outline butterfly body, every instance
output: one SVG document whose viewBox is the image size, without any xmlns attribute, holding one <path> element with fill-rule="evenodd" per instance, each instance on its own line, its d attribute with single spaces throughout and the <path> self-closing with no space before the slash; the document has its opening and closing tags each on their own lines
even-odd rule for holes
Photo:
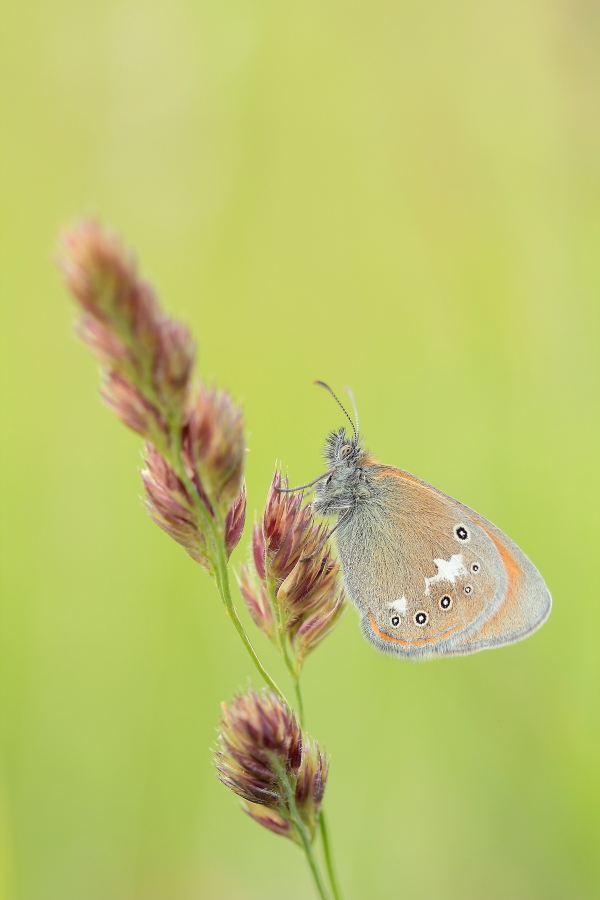
<svg viewBox="0 0 600 900">
<path fill-rule="evenodd" d="M 336 539 L 348 595 L 362 615 L 362 628 L 367 639 L 384 652 L 415 659 L 436 656 L 463 655 L 521 640 L 535 630 L 546 620 L 551 608 L 551 597 L 540 574 L 523 552 L 498 528 L 472 510 L 409 473 L 377 462 L 362 446 L 356 433 L 351 439 L 342 428 L 329 436 L 325 449 L 329 473 L 317 486 L 314 508 L 319 514 L 337 516 Z"/>
</svg>

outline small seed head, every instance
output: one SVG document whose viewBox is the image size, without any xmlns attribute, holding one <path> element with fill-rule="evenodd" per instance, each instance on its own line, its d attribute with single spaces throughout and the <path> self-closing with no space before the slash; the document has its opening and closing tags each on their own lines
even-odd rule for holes
<svg viewBox="0 0 600 900">
<path fill-rule="evenodd" d="M 149 515 L 164 531 L 185 548 L 186 552 L 201 565 L 211 571 L 207 547 L 198 510 L 180 479 L 165 459 L 151 444 L 147 444 L 145 450 L 145 469 L 141 472 L 146 499 L 146 505 Z"/>
<path fill-rule="evenodd" d="M 206 495 L 211 504 L 226 514 L 241 492 L 246 449 L 243 428 L 242 411 L 233 401 L 227 391 L 210 388 L 200 384 L 189 404 L 183 430 L 182 451 L 187 467 L 192 474 L 200 492 Z"/>
<path fill-rule="evenodd" d="M 234 500 L 227 513 L 225 525 L 225 545 L 228 559 L 239 542 L 244 527 L 246 515 L 246 491 L 245 486 L 242 482 L 240 492 Z"/>
<path fill-rule="evenodd" d="M 282 774 L 295 778 L 302 760 L 302 737 L 300 727 L 292 710 L 271 691 L 265 691 L 259 694 L 252 690 L 248 693 L 236 696 L 229 706 L 222 704 L 223 714 L 219 731 L 219 747 L 216 754 L 216 764 L 220 780 L 245 800 L 278 809 L 285 804 Z"/>
<path fill-rule="evenodd" d="M 287 479 L 282 480 L 280 472 L 276 470 L 269 491 L 261 525 L 255 525 L 253 532 L 252 552 L 257 579 L 252 579 L 246 570 L 242 577 L 243 593 L 252 616 L 262 630 L 277 644 L 273 608 L 277 609 L 277 621 L 283 637 L 289 644 L 294 663 L 294 673 L 298 675 L 307 655 L 331 632 L 342 616 L 346 605 L 339 563 L 333 559 L 328 542 L 323 543 L 327 527 L 317 521 L 310 504 L 305 504 L 302 493 L 286 493 L 279 491 L 279 487 L 287 487 Z M 269 603 L 268 611 L 265 602 L 265 596 Z"/>
<path fill-rule="evenodd" d="M 123 421 L 159 446 L 166 446 L 170 439 L 169 429 L 177 428 L 182 419 L 189 389 L 195 354 L 195 346 L 188 329 L 183 323 L 175 321 L 162 312 L 151 286 L 140 278 L 132 255 L 127 252 L 116 236 L 104 231 L 95 220 L 84 220 L 68 229 L 62 236 L 59 261 L 66 283 L 81 310 L 76 327 L 78 334 L 99 360 L 104 370 L 103 398 Z"/>
<path fill-rule="evenodd" d="M 300 843 L 298 815 L 311 838 L 315 835 L 327 774 L 327 763 L 324 754 L 301 730 L 293 712 L 270 690 L 259 694 L 253 691 L 235 697 L 229 706 L 223 705 L 215 763 L 220 780 L 245 801 L 244 812 L 270 830 Z"/>
<path fill-rule="evenodd" d="M 275 639 L 275 623 L 272 609 L 264 581 L 257 576 L 251 565 L 247 564 L 240 567 L 238 582 L 240 590 L 253 620 L 260 630 L 271 639 Z"/>
</svg>

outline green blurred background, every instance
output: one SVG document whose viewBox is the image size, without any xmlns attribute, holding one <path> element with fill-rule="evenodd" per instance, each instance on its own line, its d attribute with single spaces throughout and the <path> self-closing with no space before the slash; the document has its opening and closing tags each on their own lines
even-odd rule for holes
<svg viewBox="0 0 600 900">
<path fill-rule="evenodd" d="M 361 638 L 354 609 L 305 666 L 308 725 L 332 756 L 327 803 L 346 900 L 588 900 L 599 895 L 599 558 L 600 8 L 593 0 L 365 2 L 237 0 L 50 0 L 29 4 L 8 0 L 2 10 L 2 443 L 2 900 L 305 900 L 312 890 L 299 850 L 250 822 L 216 778 L 209 759 L 221 703 L 255 676 L 208 577 L 146 517 L 139 499 L 140 443 L 97 401 L 97 367 L 71 334 L 71 307 L 52 263 L 57 230 L 81 213 L 95 213 L 125 236 L 170 312 L 188 320 L 199 338 L 201 372 L 241 398 L 247 415 L 249 509 L 261 509 L 276 458 L 298 484 L 322 471 L 321 446 L 328 429 L 344 424 L 330 397 L 310 385 L 315 377 L 355 388 L 365 439 L 380 460 L 407 469 L 475 508 L 507 531 L 539 566 L 554 596 L 554 613 L 539 634 L 513 647 L 419 666 L 379 656 Z M 255 634 L 257 648 L 282 683 L 287 678 L 263 636 Z M 247 553 L 248 527 L 236 559 Z"/>
</svg>

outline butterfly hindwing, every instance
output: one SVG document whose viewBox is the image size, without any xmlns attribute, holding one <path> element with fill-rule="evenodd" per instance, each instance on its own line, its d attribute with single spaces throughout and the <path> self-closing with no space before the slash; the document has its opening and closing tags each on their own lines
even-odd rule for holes
<svg viewBox="0 0 600 900">
<path fill-rule="evenodd" d="M 367 468 L 366 477 L 372 493 L 368 503 L 358 504 L 348 522 L 341 524 L 336 535 L 348 594 L 362 613 L 363 630 L 368 639 L 384 652 L 412 658 L 465 654 L 519 640 L 541 625 L 550 611 L 550 596 L 539 573 L 518 547 L 501 531 L 467 507 L 404 471 L 376 464 Z"/>
</svg>

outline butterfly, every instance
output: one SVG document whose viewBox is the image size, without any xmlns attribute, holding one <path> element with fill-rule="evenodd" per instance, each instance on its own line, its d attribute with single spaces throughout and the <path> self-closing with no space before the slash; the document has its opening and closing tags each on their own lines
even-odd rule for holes
<svg viewBox="0 0 600 900">
<path fill-rule="evenodd" d="M 509 644 L 527 637 L 544 623 L 551 610 L 551 596 L 538 570 L 512 540 L 493 524 L 468 507 L 407 472 L 378 462 L 364 447 L 358 434 L 358 418 L 351 391 L 357 426 L 328 385 L 316 381 L 333 395 L 352 425 L 352 435 L 342 428 L 329 434 L 324 450 L 328 471 L 303 488 L 315 485 L 314 511 L 320 515 L 338 517 L 328 536 L 335 534 L 347 594 L 360 613 L 364 635 L 379 651 L 411 659 L 463 655 Z"/>
</svg>

